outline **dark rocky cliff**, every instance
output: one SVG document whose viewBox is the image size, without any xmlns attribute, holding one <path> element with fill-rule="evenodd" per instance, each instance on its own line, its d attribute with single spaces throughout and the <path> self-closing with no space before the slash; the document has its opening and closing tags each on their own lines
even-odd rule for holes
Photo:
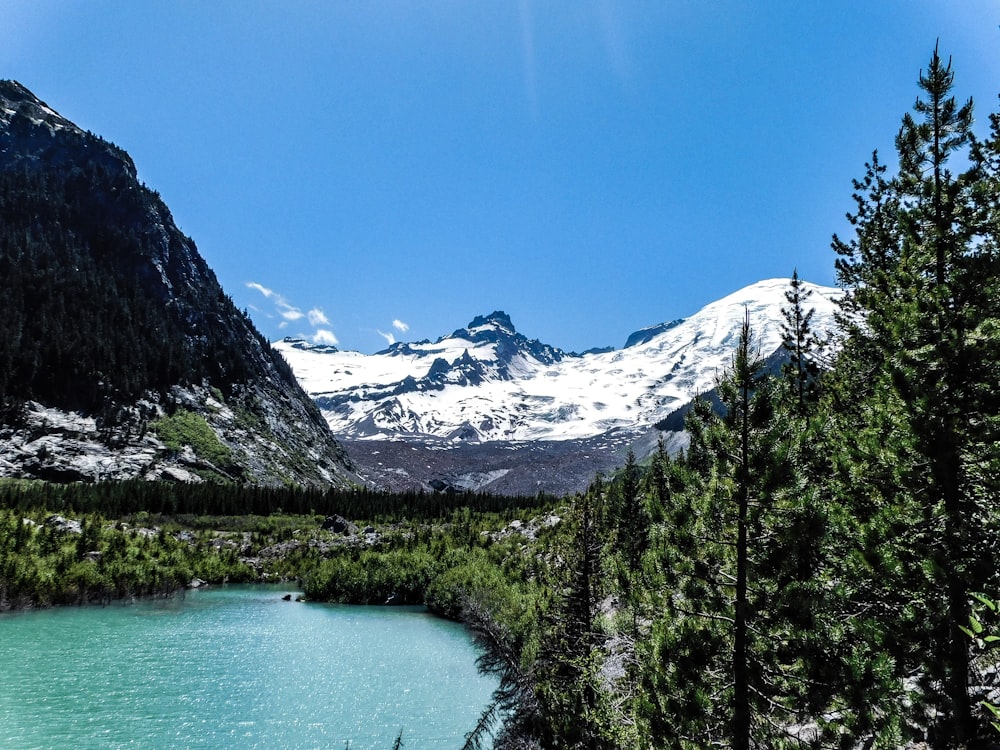
<svg viewBox="0 0 1000 750">
<path fill-rule="evenodd" d="M 287 365 L 225 293 L 190 238 L 181 234 L 160 196 L 140 183 L 132 160 L 122 149 L 76 127 L 15 81 L 0 82 L 0 476 L 93 480 L 119 478 L 223 479 L 264 484 L 345 484 L 356 480 L 349 461 L 312 401 L 304 394 Z"/>
</svg>

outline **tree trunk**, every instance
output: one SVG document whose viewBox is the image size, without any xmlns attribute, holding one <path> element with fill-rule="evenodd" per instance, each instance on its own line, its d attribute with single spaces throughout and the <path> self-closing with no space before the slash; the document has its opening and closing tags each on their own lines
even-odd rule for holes
<svg viewBox="0 0 1000 750">
<path fill-rule="evenodd" d="M 970 610 L 968 585 L 965 579 L 965 562 L 966 554 L 963 531 L 964 519 L 962 514 L 961 491 L 959 484 L 960 458 L 952 425 L 945 425 L 941 439 L 943 445 L 934 467 L 943 497 L 945 513 L 945 567 L 948 620 L 948 661 L 945 682 L 945 687 L 952 714 L 950 718 L 953 747 L 979 747 L 975 740 L 977 733 L 969 691 L 970 662 L 969 653 L 969 640 L 959 627 L 969 621 Z"/>
<path fill-rule="evenodd" d="M 734 685 L 733 750 L 750 750 L 751 717 L 749 691 L 748 638 L 748 614 L 747 610 L 748 588 L 748 538 L 749 480 L 749 414 L 750 384 L 745 376 L 740 386 L 741 411 L 740 438 L 740 461 L 738 477 L 738 510 L 736 555 L 737 563 L 736 596 L 734 618 L 734 642 L 733 663 Z"/>
</svg>

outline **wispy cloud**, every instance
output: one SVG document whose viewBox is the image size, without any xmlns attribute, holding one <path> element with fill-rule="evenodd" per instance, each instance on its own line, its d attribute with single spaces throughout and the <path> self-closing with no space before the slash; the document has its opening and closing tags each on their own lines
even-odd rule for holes
<svg viewBox="0 0 1000 750">
<path fill-rule="evenodd" d="M 409 325 L 406 323 L 398 319 L 392 321 L 392 327 L 401 332 L 407 332 L 409 329 Z"/>
<path fill-rule="evenodd" d="M 299 308 L 292 306 L 283 300 L 275 303 L 279 315 L 287 321 L 294 321 L 302 319 L 305 315 Z"/>
<path fill-rule="evenodd" d="M 318 329 L 312 335 L 311 340 L 314 344 L 335 346 L 340 342 L 331 330 L 323 329 Z"/>
<path fill-rule="evenodd" d="M 275 296 L 275 292 L 272 290 L 256 282 L 247 282 L 246 286 L 259 292 L 266 298 L 269 299 Z"/>
<path fill-rule="evenodd" d="M 380 330 L 376 329 L 378 334 L 384 338 L 389 346 L 390 346 L 396 342 L 395 336 L 390 332 L 384 332 Z"/>
<path fill-rule="evenodd" d="M 246 282 L 246 287 L 256 291 L 273 304 L 273 314 L 267 314 L 272 318 L 276 316 L 281 320 L 277 323 L 278 330 L 286 330 L 290 323 L 306 319 L 311 327 L 316 328 L 311 335 L 299 334 L 304 338 L 308 338 L 318 344 L 335 345 L 339 343 L 331 328 L 331 322 L 322 309 L 316 306 L 305 312 L 282 295 L 271 288 L 257 282 Z"/>
<path fill-rule="evenodd" d="M 324 313 L 322 309 L 315 307 L 308 311 L 307 315 L 309 323 L 313 326 L 317 327 L 322 325 L 326 326 L 330 326 L 330 321 Z"/>
<path fill-rule="evenodd" d="M 256 282 L 247 282 L 246 286 L 259 292 L 267 299 L 273 302 L 278 315 L 287 321 L 295 321 L 305 317 L 305 314 L 297 307 L 288 302 L 287 299 L 273 290 Z"/>
</svg>

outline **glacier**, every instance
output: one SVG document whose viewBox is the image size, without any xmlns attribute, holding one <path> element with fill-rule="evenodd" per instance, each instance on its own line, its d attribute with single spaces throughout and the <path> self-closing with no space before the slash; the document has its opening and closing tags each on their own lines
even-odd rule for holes
<svg viewBox="0 0 1000 750">
<path fill-rule="evenodd" d="M 790 280 L 779 278 L 757 282 L 707 305 L 687 318 L 644 328 L 628 336 L 624 348 L 575 355 L 518 334 L 509 316 L 501 312 L 477 317 L 466 327 L 433 341 L 397 342 L 384 351 L 368 355 L 288 338 L 271 344 L 285 357 L 306 392 L 316 401 L 335 435 L 348 440 L 428 440 L 440 444 L 581 440 L 613 432 L 641 434 L 714 385 L 731 360 L 745 312 L 749 314 L 755 344 L 765 358 L 781 348 L 782 310 Z M 806 306 L 816 309 L 812 329 L 821 337 L 833 329 L 839 289 L 802 282 L 803 289 L 812 292 Z"/>
</svg>

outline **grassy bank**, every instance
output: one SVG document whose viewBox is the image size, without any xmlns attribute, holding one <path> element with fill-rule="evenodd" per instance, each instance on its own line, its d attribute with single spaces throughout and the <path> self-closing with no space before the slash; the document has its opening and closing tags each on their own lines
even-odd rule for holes
<svg viewBox="0 0 1000 750">
<path fill-rule="evenodd" d="M 84 494 L 67 502 L 68 488 L 55 488 L 52 507 L 36 501 L 41 495 L 39 485 L 23 485 L 16 493 L 8 482 L 6 507 L 0 507 L 0 609 L 108 602 L 112 600 L 170 594 L 198 579 L 207 583 L 296 580 L 309 599 L 350 603 L 425 603 L 438 614 L 457 619 L 469 594 L 500 590 L 503 579 L 522 581 L 531 577 L 520 562 L 527 538 L 521 531 L 520 509 L 481 513 L 467 508 L 436 518 L 387 517 L 379 508 L 371 520 L 342 518 L 333 528 L 323 528 L 329 516 L 313 514 L 194 514 L 141 510 L 113 516 L 98 512 L 78 512 L 74 508 L 98 505 L 83 487 L 72 490 Z M 101 496 L 113 496 L 112 488 L 100 488 Z"/>
</svg>

